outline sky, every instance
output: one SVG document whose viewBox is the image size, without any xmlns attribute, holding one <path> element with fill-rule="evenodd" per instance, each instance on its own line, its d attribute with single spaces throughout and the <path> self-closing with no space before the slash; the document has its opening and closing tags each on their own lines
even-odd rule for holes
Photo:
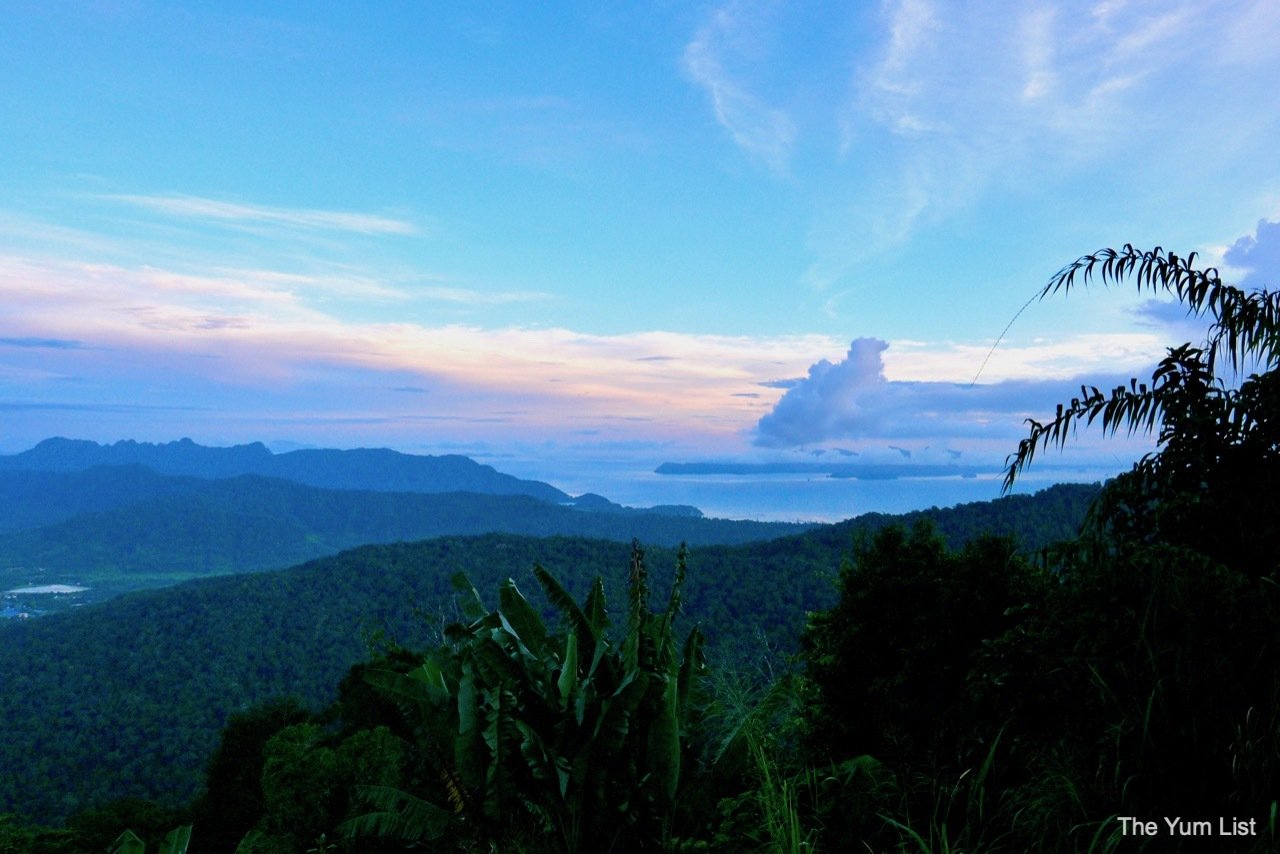
<svg viewBox="0 0 1280 854">
<path fill-rule="evenodd" d="M 1201 335 L 1178 306 L 1130 288 L 1082 291 L 1027 304 L 1058 268 L 1091 250 L 1125 244 L 1197 253 L 1230 281 L 1257 288 L 1280 280 L 1280 95 L 1280 6 L 1262 2 L 706 3 L 282 3 L 0 0 L 0 453 L 17 453 L 50 436 L 304 447 L 386 446 L 413 453 L 464 453 L 505 471 L 637 503 L 701 502 L 720 515 L 823 519 L 998 494 L 999 470 L 1032 417 L 1047 417 L 1085 383 L 1107 387 L 1148 373 L 1168 347 Z M 1086 435 L 1032 465 L 1038 479 L 1087 479 L 1126 468 L 1150 443 Z M 928 475 L 836 494 L 821 469 L 835 463 L 972 466 L 982 474 L 963 490 Z M 662 462 L 797 464 L 814 468 L 787 479 L 653 475 Z"/>
</svg>

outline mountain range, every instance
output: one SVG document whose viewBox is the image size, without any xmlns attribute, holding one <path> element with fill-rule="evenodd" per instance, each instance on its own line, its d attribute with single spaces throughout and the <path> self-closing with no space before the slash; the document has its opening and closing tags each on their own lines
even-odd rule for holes
<svg viewBox="0 0 1280 854">
<path fill-rule="evenodd" d="M 277 478 L 315 487 L 330 489 L 436 493 L 451 492 L 532 496 L 548 502 L 572 502 L 571 496 L 546 483 L 515 478 L 461 455 L 410 455 L 387 449 L 306 449 L 274 454 L 261 442 L 229 447 L 206 447 L 187 439 L 161 444 L 143 443 L 127 440 L 105 445 L 90 441 L 57 437 L 44 440 L 26 452 L 0 457 L 0 470 L 20 471 L 77 472 L 99 466 L 141 465 L 159 474 L 221 479 L 245 474 Z"/>
<path fill-rule="evenodd" d="M 128 590 L 167 585 L 190 578 L 289 566 L 361 544 L 410 540 L 453 534 L 513 533 L 534 536 L 567 535 L 671 545 L 735 544 L 796 533 L 813 526 L 704 518 L 697 508 L 681 505 L 630 509 L 593 493 L 573 497 L 544 482 L 518 479 L 461 456 L 416 456 L 388 450 L 306 450 L 274 455 L 262 443 L 211 449 L 187 440 L 158 445 L 128 441 L 107 445 L 56 437 L 16 456 L 0 457 L 0 592 L 63 585 L 89 588 L 62 596 L 10 593 L 10 613 L 40 614 L 98 601 Z"/>
</svg>

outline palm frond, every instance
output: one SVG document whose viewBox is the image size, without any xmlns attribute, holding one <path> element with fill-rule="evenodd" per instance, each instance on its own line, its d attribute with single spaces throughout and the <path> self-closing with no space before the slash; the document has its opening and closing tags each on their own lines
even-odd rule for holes
<svg viewBox="0 0 1280 854">
<path fill-rule="evenodd" d="M 1153 430 L 1163 408 L 1164 397 L 1143 383 L 1131 378 L 1129 387 L 1118 386 L 1105 396 L 1097 387 L 1081 387 L 1081 396 L 1072 399 L 1069 405 L 1058 404 L 1054 418 L 1043 423 L 1028 417 L 1029 435 L 1021 440 L 1017 450 L 1006 459 L 1006 473 L 1002 489 L 1005 493 L 1011 488 L 1017 477 L 1032 460 L 1037 450 L 1046 448 L 1051 444 L 1063 448 L 1069 436 L 1074 436 L 1082 421 L 1089 426 L 1100 417 L 1103 431 L 1114 435 L 1123 424 L 1130 435 L 1139 431 L 1149 432 Z"/>
<path fill-rule="evenodd" d="M 1028 418 L 1029 433 L 1007 459 L 1002 491 L 1007 493 L 1038 451 L 1056 444 L 1060 449 L 1082 424 L 1091 424 L 1100 418 L 1103 431 L 1113 436 L 1122 425 L 1130 435 L 1140 432 L 1150 434 L 1162 425 L 1158 438 L 1162 446 L 1182 435 L 1177 428 L 1163 423 L 1169 414 L 1201 416 L 1211 411 L 1241 437 L 1256 427 L 1255 410 L 1238 392 L 1227 390 L 1216 375 L 1216 364 L 1226 358 L 1236 376 L 1252 361 L 1272 369 L 1280 365 L 1280 293 L 1260 289 L 1249 292 L 1223 282 L 1215 268 L 1196 269 L 1196 253 L 1183 257 L 1160 248 L 1140 250 L 1127 243 L 1120 249 L 1104 249 L 1081 257 L 1059 270 L 1040 291 L 1039 299 L 1098 281 L 1107 286 L 1133 280 L 1140 291 L 1171 294 L 1187 307 L 1188 315 L 1213 318 L 1204 343 L 1198 347 L 1188 343 L 1171 349 L 1152 375 L 1150 386 L 1131 378 L 1128 387 L 1118 385 L 1108 396 L 1095 387 L 1081 387 L 1081 395 L 1058 407 L 1053 418 L 1043 422 Z"/>
<path fill-rule="evenodd" d="M 1184 257 L 1157 247 L 1152 250 L 1140 250 L 1127 243 L 1120 250 L 1108 248 L 1081 257 L 1059 270 L 1040 291 L 1040 298 L 1060 292 L 1067 293 L 1078 283 L 1086 287 L 1095 276 L 1103 285 L 1119 284 L 1125 280 L 1133 280 L 1141 291 L 1172 294 L 1196 317 L 1209 316 L 1213 318 L 1206 343 L 1209 368 L 1213 369 L 1220 355 L 1228 357 L 1233 371 L 1238 371 L 1253 357 L 1274 368 L 1280 355 L 1280 292 L 1257 290 L 1249 292 L 1223 282 L 1216 268 L 1196 269 L 1196 252 Z"/>
</svg>

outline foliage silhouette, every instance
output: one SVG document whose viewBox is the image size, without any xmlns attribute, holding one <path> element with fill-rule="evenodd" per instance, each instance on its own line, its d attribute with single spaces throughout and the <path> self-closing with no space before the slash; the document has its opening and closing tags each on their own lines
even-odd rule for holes
<svg viewBox="0 0 1280 854">
<path fill-rule="evenodd" d="M 1140 290 L 1171 294 L 1209 323 L 1204 342 L 1171 347 L 1148 384 L 1135 380 L 1106 394 L 1090 386 L 1044 424 L 1036 421 L 1009 460 L 1006 490 L 1040 449 L 1065 443 L 1081 425 L 1099 422 L 1105 433 L 1154 431 L 1158 448 L 1103 488 L 1076 538 L 1047 549 L 1035 563 L 1011 562 L 994 574 L 967 560 L 918 531 L 881 533 L 842 570 L 839 603 L 812 617 L 804 639 L 812 701 L 806 710 L 812 764 L 869 752 L 895 772 L 897 785 L 879 805 L 884 825 L 824 843 L 924 850 L 1121 850 L 1142 841 L 1126 838 L 1116 815 L 1238 816 L 1253 823 L 1243 838 L 1212 840 L 1222 849 L 1276 851 L 1280 782 L 1280 497 L 1280 298 L 1268 290 L 1243 291 L 1223 283 L 1215 270 L 1197 270 L 1194 257 L 1127 247 L 1087 255 L 1060 270 L 1042 290 L 1042 297 L 1099 279 L 1108 285 L 1134 280 Z M 1200 850 L 1207 840 L 1165 836 L 1160 850 Z M 984 596 L 984 579 L 999 578 L 1002 587 Z"/>
<path fill-rule="evenodd" d="M 409 671 L 370 670 L 365 679 L 402 702 L 427 766 L 417 776 L 434 782 L 413 793 L 383 787 L 364 790 L 375 811 L 345 824 L 347 834 L 478 842 L 567 851 L 662 850 L 670 840 L 678 793 L 691 759 L 684 736 L 694 718 L 695 683 L 702 672 L 702 634 L 694 627 L 679 645 L 674 634 L 685 573 L 683 549 L 665 609 L 652 612 L 643 550 L 633 543 L 629 576 L 626 633 L 617 643 L 609 638 L 603 581 L 598 577 L 581 606 L 546 569 L 534 568 L 546 599 L 561 613 L 564 629 L 552 632 L 510 579 L 500 588 L 499 607 L 489 612 L 465 576 L 455 576 L 466 621 L 447 626 L 448 645 L 426 653 L 421 665 Z"/>
<path fill-rule="evenodd" d="M 1230 444 L 1248 444 L 1258 432 L 1274 437 L 1275 369 L 1280 363 L 1280 293 L 1259 288 L 1249 293 L 1221 281 L 1216 268 L 1196 269 L 1196 252 L 1184 257 L 1159 249 L 1144 251 L 1127 244 L 1119 250 L 1105 249 L 1082 257 L 1059 270 L 1042 289 L 1039 298 L 1069 291 L 1078 284 L 1087 286 L 1095 277 L 1107 286 L 1133 278 L 1140 291 L 1171 294 L 1185 305 L 1190 316 L 1212 318 L 1204 343 L 1197 347 L 1188 343 L 1171 349 L 1153 374 L 1150 385 L 1132 379 L 1128 388 L 1119 385 L 1108 396 L 1095 387 L 1082 387 L 1081 395 L 1066 406 L 1059 405 L 1055 417 L 1044 423 L 1029 418 L 1030 431 L 1007 461 L 1006 492 L 1037 451 L 1054 443 L 1061 447 L 1083 419 L 1089 425 L 1100 418 L 1104 431 L 1152 432 L 1160 421 L 1159 447 L 1172 453 L 1165 459 L 1161 452 L 1147 457 L 1138 465 L 1142 473 L 1155 476 L 1204 436 L 1203 427 L 1211 425 L 1223 429 Z M 1225 357 L 1236 374 L 1252 363 L 1264 369 L 1263 374 L 1252 374 L 1239 388 L 1229 388 L 1217 374 L 1218 362 Z"/>
</svg>

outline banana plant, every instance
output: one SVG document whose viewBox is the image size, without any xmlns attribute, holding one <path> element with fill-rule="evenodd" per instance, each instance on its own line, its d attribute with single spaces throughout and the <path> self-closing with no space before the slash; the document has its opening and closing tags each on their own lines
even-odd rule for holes
<svg viewBox="0 0 1280 854">
<path fill-rule="evenodd" d="M 160 843 L 155 854 L 186 854 L 190 841 L 192 830 L 191 825 L 184 825 L 170 831 Z M 146 854 L 146 846 L 144 840 L 130 830 L 126 830 L 113 842 L 112 854 Z"/>
<path fill-rule="evenodd" d="M 627 848 L 660 850 L 668 839 L 682 774 L 684 733 L 688 730 L 693 684 L 703 670 L 702 635 L 695 626 L 678 645 L 674 626 L 686 569 L 685 549 L 680 550 L 674 583 L 664 610 L 651 611 L 643 549 L 632 543 L 627 628 L 619 643 L 611 639 L 603 583 L 598 577 L 580 606 L 541 565 L 533 569 L 544 596 L 563 617 L 563 627 L 552 631 L 510 578 L 500 587 L 498 608 L 489 611 L 464 576 L 454 578 L 465 620 L 445 629 L 450 644 L 427 654 L 422 665 L 409 672 L 373 671 L 366 676 L 373 685 L 400 700 L 416 723 L 417 738 L 439 784 L 437 790 L 398 798 L 385 791 L 371 793 L 373 802 L 392 808 L 348 823 L 348 832 L 410 833 L 417 838 L 439 838 L 460 826 L 498 835 L 503 827 L 526 826 L 551 834 L 565 852 L 611 850 L 623 839 Z"/>
</svg>

